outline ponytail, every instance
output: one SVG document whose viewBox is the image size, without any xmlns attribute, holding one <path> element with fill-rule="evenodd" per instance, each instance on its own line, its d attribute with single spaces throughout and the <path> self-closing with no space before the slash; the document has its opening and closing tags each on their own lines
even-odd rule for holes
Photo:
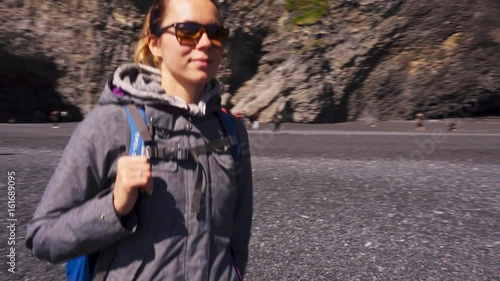
<svg viewBox="0 0 500 281">
<path fill-rule="evenodd" d="M 150 22 L 152 7 L 148 12 L 145 19 L 143 27 L 141 32 L 140 37 L 136 45 L 134 55 L 134 59 L 135 63 L 139 63 L 156 68 L 159 68 L 160 64 L 159 58 L 154 56 L 150 50 L 148 44 L 151 37 L 150 26 Z"/>
</svg>

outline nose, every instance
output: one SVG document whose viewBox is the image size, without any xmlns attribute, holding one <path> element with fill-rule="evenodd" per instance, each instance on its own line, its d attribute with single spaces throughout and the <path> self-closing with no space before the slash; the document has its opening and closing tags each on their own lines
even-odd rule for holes
<svg viewBox="0 0 500 281">
<path fill-rule="evenodd" d="M 206 48 L 211 46 L 212 44 L 206 32 L 203 32 L 202 36 L 201 37 L 198 41 L 197 43 L 197 47 L 198 49 L 202 48 Z"/>
</svg>

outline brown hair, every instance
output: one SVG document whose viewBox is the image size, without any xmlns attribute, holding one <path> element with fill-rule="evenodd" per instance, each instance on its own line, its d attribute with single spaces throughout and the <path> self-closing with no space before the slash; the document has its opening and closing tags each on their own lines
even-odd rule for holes
<svg viewBox="0 0 500 281">
<path fill-rule="evenodd" d="M 141 33 L 135 49 L 134 58 L 135 63 L 141 63 L 152 67 L 159 68 L 160 64 L 159 58 L 154 56 L 151 52 L 148 45 L 150 39 L 153 35 L 151 30 L 159 29 L 168 5 L 170 1 L 168 0 L 156 0 L 151 7 L 147 13 Z"/>
<path fill-rule="evenodd" d="M 150 39 L 155 36 L 152 31 L 161 29 L 161 24 L 166 13 L 167 8 L 170 3 L 170 0 L 155 0 L 152 6 L 149 10 L 146 16 L 143 27 L 141 31 L 140 37 L 136 45 L 134 55 L 134 61 L 137 63 L 141 63 L 152 67 L 159 68 L 160 66 L 160 59 L 152 54 L 149 48 L 148 44 Z M 210 1 L 215 5 L 217 10 L 219 13 L 219 19 L 222 23 L 221 13 L 218 5 L 216 1 L 212 0 Z"/>
</svg>

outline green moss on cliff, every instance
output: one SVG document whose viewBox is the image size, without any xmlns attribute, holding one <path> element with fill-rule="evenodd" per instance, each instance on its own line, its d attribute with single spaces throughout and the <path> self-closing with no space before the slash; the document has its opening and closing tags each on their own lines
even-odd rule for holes
<svg viewBox="0 0 500 281">
<path fill-rule="evenodd" d="M 329 7 L 329 0 L 287 0 L 285 6 L 289 12 L 293 13 L 294 17 L 292 20 L 292 24 L 299 25 L 307 25 L 316 23 L 317 21 L 328 13 Z"/>
</svg>

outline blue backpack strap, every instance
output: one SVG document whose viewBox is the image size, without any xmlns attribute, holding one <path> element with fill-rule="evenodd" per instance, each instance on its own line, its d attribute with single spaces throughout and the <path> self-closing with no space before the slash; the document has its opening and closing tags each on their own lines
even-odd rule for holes
<svg viewBox="0 0 500 281">
<path fill-rule="evenodd" d="M 134 121 L 134 119 L 130 110 L 126 105 L 125 107 L 126 113 L 129 126 L 130 130 L 130 138 L 128 154 L 132 156 L 138 155 L 142 155 L 142 153 L 144 146 L 144 141 L 138 128 Z M 142 118 L 145 124 L 147 124 L 147 118 L 144 109 L 141 107 L 136 107 Z"/>
<path fill-rule="evenodd" d="M 66 276 L 68 281 L 91 281 L 96 274 L 96 268 L 97 258 L 90 256 L 96 254 L 96 253 L 86 256 L 81 256 L 71 259 L 66 262 Z M 144 146 L 144 141 L 142 136 L 134 121 L 132 114 L 127 106 L 124 106 L 125 109 L 130 130 L 130 137 L 128 155 L 142 155 L 142 151 Z M 145 124 L 147 124 L 147 120 L 145 112 L 142 107 L 136 107 L 142 118 Z M 104 254 L 100 258 L 107 259 Z M 108 262 L 107 260 L 102 262 Z M 105 266 L 106 268 L 110 265 Z"/>
<path fill-rule="evenodd" d="M 145 145 L 145 137 L 150 141 L 151 137 L 147 131 L 146 124 L 147 120 L 144 109 L 143 107 L 134 105 L 126 105 L 124 106 L 127 116 L 127 120 L 130 130 L 130 136 L 128 154 L 130 156 L 142 155 L 142 152 Z M 108 270 L 111 264 L 116 251 L 116 243 L 115 245 L 105 251 L 101 252 L 99 263 L 95 265 L 94 273 L 95 277 L 94 281 L 104 281 L 106 278 Z M 144 122 L 141 124 L 138 122 Z"/>
<path fill-rule="evenodd" d="M 227 134 L 231 136 L 233 136 L 236 141 L 235 145 L 231 147 L 231 151 L 236 165 L 236 170 L 237 168 L 238 170 L 241 159 L 241 147 L 239 137 L 236 129 L 230 115 L 222 110 L 217 110 L 217 114 L 220 118 L 222 122 Z"/>
</svg>

